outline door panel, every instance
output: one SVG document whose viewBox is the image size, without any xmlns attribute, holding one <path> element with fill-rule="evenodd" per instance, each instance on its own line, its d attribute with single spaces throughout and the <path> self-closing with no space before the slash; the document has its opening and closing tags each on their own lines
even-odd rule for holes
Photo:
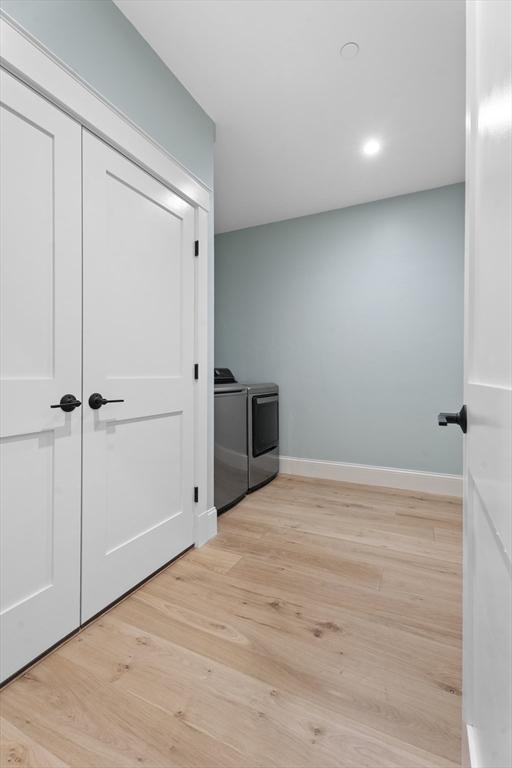
<svg viewBox="0 0 512 768">
<path fill-rule="evenodd" d="M 107 555 L 167 522 L 181 509 L 183 491 L 182 484 L 182 458 L 179 451 L 182 441 L 182 419 L 180 414 L 163 414 L 145 419 L 126 420 L 111 424 L 105 435 L 107 458 L 108 464 L 106 468 L 107 483 L 107 505 L 108 511 L 106 545 Z M 135 466 L 141 457 L 140 446 L 149 446 L 150 461 L 146 461 L 142 471 L 128 474 L 125 467 Z M 152 499 L 152 504 L 148 505 L 148 499 Z"/>
<path fill-rule="evenodd" d="M 49 588 L 52 582 L 53 528 L 53 476 L 55 456 L 55 443 L 51 431 L 42 431 L 36 434 L 4 438 L 1 461 L 2 489 L 2 505 L 6 513 L 2 529 L 2 564 L 7 578 L 1 580 L 2 609 L 7 612 L 16 605 L 24 603 L 31 596 Z M 22 551 L 30 564 L 30 568 L 19 568 L 19 560 Z M 24 511 L 21 515 L 11 513 L 18 508 Z"/>
<path fill-rule="evenodd" d="M 466 242 L 466 310 L 465 399 L 468 409 L 468 428 L 465 454 L 464 541 L 464 719 L 468 725 L 473 764 L 490 768 L 502 768 L 512 763 L 512 445 L 512 3 L 499 0 L 467 3 L 467 56 L 468 114 L 466 202 L 467 237 Z"/>
<path fill-rule="evenodd" d="M 1 678 L 7 678 L 79 625 L 80 585 L 80 500 L 81 452 L 80 409 L 69 412 L 49 408 L 65 394 L 81 396 L 81 129 L 75 122 L 3 70 L 0 74 L 1 163 L 0 358 L 1 489 L 0 572 Z"/>
<path fill-rule="evenodd" d="M 179 243 L 182 221 L 169 210 L 113 175 L 106 174 L 109 249 L 102 280 L 109 293 L 108 301 L 109 321 L 104 327 L 104 360 L 106 377 L 110 379 L 157 379 L 181 376 L 181 320 L 181 248 L 169 248 L 169 243 Z M 169 328 L 175 331 L 166 338 Z"/>
<path fill-rule="evenodd" d="M 84 131 L 83 148 L 84 256 L 84 398 L 97 391 L 108 399 L 123 399 L 94 410 L 86 405 L 84 415 L 83 533 L 83 576 L 82 617 L 85 621 L 193 543 L 193 361 L 194 339 L 194 209 L 119 153 Z"/>
<path fill-rule="evenodd" d="M 510 617 L 510 607 L 512 600 L 510 573 L 510 563 L 504 551 L 496 546 L 495 527 L 488 515 L 486 507 L 477 490 L 473 489 L 474 544 L 473 575 L 473 607 L 472 618 L 473 664 L 472 675 L 474 704 L 471 723 L 477 727 L 475 732 L 480 760 L 477 765 L 493 768 L 501 768 L 512 763 L 503 761 L 505 756 L 510 756 L 511 744 L 510 669 L 506 669 L 510 662 L 512 646 L 512 623 Z M 504 679 L 496 677 L 498 670 Z"/>
<path fill-rule="evenodd" d="M 52 379 L 54 369 L 53 274 L 53 227 L 54 221 L 53 198 L 53 136 L 21 115 L 2 106 L 2 201 L 2 225 L 4 242 L 9 249 L 9 257 L 3 262 L 2 279 L 1 363 L 4 380 Z M 26 214 L 30 217 L 30 226 L 20 226 Z M 18 147 L 19 151 L 10 151 L 10 147 Z M 41 292 L 41 284 L 47 288 Z M 23 296 L 19 294 L 23 285 Z"/>
</svg>

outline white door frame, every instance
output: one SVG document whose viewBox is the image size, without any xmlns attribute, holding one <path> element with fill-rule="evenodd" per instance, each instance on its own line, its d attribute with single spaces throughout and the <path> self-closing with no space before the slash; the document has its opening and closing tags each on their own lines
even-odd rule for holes
<svg viewBox="0 0 512 768">
<path fill-rule="evenodd" d="M 208 506 L 208 464 L 213 461 L 213 447 L 208 445 L 209 388 L 208 353 L 208 295 L 209 263 L 208 235 L 212 204 L 212 191 L 187 170 L 159 144 L 90 86 L 36 39 L 0 10 L 0 65 L 66 112 L 90 131 L 112 146 L 189 202 L 195 209 L 195 236 L 199 243 L 200 251 L 196 266 L 196 342 L 195 359 L 199 365 L 199 378 L 195 385 L 194 471 L 195 483 L 199 488 L 199 499 L 195 511 L 195 545 L 200 546 L 214 536 L 217 530 L 216 509 Z"/>
</svg>

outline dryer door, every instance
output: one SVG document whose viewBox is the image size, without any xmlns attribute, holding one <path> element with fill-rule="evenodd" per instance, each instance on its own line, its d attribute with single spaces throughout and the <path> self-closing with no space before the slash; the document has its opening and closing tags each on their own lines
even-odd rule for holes
<svg viewBox="0 0 512 768">
<path fill-rule="evenodd" d="M 252 453 L 255 458 L 264 454 L 272 450 L 278 446 L 279 440 L 279 400 L 278 395 L 263 395 L 252 397 Z"/>
</svg>

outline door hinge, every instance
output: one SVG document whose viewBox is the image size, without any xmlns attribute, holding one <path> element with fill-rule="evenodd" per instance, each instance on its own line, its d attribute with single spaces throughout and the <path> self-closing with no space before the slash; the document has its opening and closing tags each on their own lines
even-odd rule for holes
<svg viewBox="0 0 512 768">
<path fill-rule="evenodd" d="M 200 364 L 196 363 L 194 365 L 194 379 L 197 380 L 199 379 L 199 365 Z"/>
<path fill-rule="evenodd" d="M 194 489 L 194 502 L 197 503 L 198 503 L 199 499 L 199 490 L 198 486 L 195 486 Z"/>
<path fill-rule="evenodd" d="M 194 254 L 197 258 L 199 255 L 199 240 L 195 240 L 194 249 Z"/>
</svg>

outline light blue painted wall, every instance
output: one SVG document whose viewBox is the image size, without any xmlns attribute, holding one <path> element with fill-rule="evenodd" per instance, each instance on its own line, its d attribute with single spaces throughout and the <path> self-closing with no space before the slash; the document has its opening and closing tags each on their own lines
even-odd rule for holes
<svg viewBox="0 0 512 768">
<path fill-rule="evenodd" d="M 281 454 L 298 457 L 457 474 L 462 470 L 462 441 L 459 429 L 437 427 L 436 416 L 439 410 L 458 410 L 462 402 L 463 329 L 464 185 L 459 184 L 216 236 L 215 300 L 216 304 L 215 365 L 232 367 L 239 380 L 277 381 L 281 388 Z"/>
<path fill-rule="evenodd" d="M 213 122 L 111 0 L 1 0 L 0 8 L 41 42 L 114 105 L 144 130 L 209 187 L 213 188 L 213 150 L 215 126 Z"/>
</svg>

